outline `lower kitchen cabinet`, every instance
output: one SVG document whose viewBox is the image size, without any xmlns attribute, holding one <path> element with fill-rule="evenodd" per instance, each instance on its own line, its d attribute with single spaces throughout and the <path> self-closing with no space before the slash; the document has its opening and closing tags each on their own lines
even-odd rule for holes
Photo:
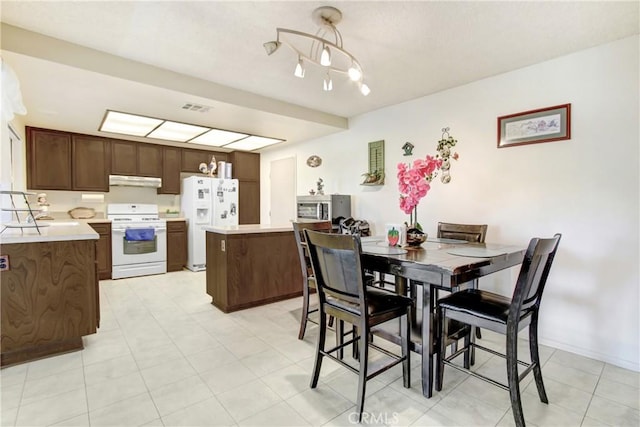
<svg viewBox="0 0 640 427">
<path fill-rule="evenodd" d="M 98 277 L 100 280 L 111 279 L 112 275 L 112 259 L 111 236 L 111 225 L 108 221 L 103 223 L 92 223 L 88 224 L 100 235 L 97 245 L 97 251 L 96 255 L 98 267 Z"/>
<path fill-rule="evenodd" d="M 99 320 L 99 296 L 95 265 L 95 240 L 67 240 L 26 243 L 3 244 L 2 253 L 10 258 L 10 268 L 0 272 L 0 312 L 1 316 L 0 365 L 4 366 L 36 359 L 50 355 L 83 349 L 82 337 L 96 332 Z"/>
<path fill-rule="evenodd" d="M 179 221 L 167 221 L 167 272 L 182 270 L 186 264 L 187 258 L 187 228 L 186 221 Z"/>
</svg>

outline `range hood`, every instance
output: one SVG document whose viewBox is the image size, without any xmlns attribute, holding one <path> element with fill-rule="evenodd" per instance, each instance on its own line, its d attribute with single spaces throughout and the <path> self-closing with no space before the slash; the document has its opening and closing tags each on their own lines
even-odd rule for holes
<svg viewBox="0 0 640 427">
<path fill-rule="evenodd" d="M 161 178 L 153 177 L 126 176 L 121 175 L 109 175 L 109 186 L 126 186 L 143 187 L 147 187 L 160 188 L 162 184 Z"/>
</svg>

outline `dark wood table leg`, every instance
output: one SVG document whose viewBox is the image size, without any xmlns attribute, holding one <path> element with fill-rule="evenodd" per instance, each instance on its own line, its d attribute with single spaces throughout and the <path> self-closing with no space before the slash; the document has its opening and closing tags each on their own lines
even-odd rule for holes
<svg viewBox="0 0 640 427">
<path fill-rule="evenodd" d="M 433 383 L 433 339 L 431 323 L 431 314 L 433 311 L 433 306 L 431 286 L 427 283 L 422 283 L 422 303 L 423 305 L 422 316 L 422 387 L 423 395 L 428 398 L 432 397 Z"/>
</svg>

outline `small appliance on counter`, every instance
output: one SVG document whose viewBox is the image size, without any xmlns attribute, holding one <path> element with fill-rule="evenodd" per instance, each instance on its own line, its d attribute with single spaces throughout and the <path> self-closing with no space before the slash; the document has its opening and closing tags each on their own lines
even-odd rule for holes
<svg viewBox="0 0 640 427">
<path fill-rule="evenodd" d="M 350 195 L 315 195 L 297 196 L 297 216 L 298 220 L 330 220 L 334 226 L 334 231 L 338 230 L 340 220 L 351 216 L 351 200 Z"/>
</svg>

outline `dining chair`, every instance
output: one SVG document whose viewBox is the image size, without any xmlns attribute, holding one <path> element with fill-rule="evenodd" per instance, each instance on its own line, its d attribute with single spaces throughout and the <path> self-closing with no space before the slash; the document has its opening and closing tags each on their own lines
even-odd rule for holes
<svg viewBox="0 0 640 427">
<path fill-rule="evenodd" d="M 438 222 L 437 231 L 437 238 L 462 240 L 474 243 L 484 243 L 486 237 L 488 226 L 487 224 L 462 224 L 454 223 Z M 469 282 L 471 287 L 478 290 L 478 279 L 474 279 Z M 480 328 L 475 328 L 475 334 L 476 338 L 481 339 L 481 333 Z"/>
<path fill-rule="evenodd" d="M 328 233 L 332 233 L 332 223 L 329 221 L 319 221 L 317 222 L 293 222 L 294 233 L 295 237 L 301 266 L 303 280 L 302 284 L 303 294 L 303 302 L 300 326 L 298 337 L 299 340 L 304 339 L 307 323 L 309 321 L 316 323 L 313 319 L 310 319 L 310 314 L 317 312 L 319 308 L 310 308 L 310 298 L 311 290 L 316 289 L 316 284 L 312 269 L 310 257 L 309 259 L 304 229 L 308 229 Z M 333 318 L 330 318 L 330 327 L 333 322 Z"/>
<path fill-rule="evenodd" d="M 306 229 L 305 233 L 320 302 L 320 330 L 318 336 L 315 360 L 310 387 L 316 389 L 323 360 L 326 356 L 359 375 L 357 398 L 358 423 L 362 420 L 366 387 L 366 382 L 395 365 L 402 363 L 404 388 L 410 388 L 410 353 L 409 348 L 411 299 L 379 287 L 367 286 L 361 259 L 362 251 L 360 237 L 355 235 L 327 234 Z M 376 345 L 370 336 L 371 328 L 382 323 L 400 318 L 401 356 Z M 340 324 L 347 322 L 354 326 L 358 334 L 346 342 L 342 341 L 333 348 L 325 349 L 327 326 L 325 317 L 329 315 L 334 316 Z M 359 346 L 358 367 L 353 366 L 334 354 L 350 344 Z M 388 360 L 369 373 L 369 348 L 375 349 L 387 356 Z"/>
<path fill-rule="evenodd" d="M 437 237 L 441 239 L 450 239 L 461 240 L 473 243 L 484 243 L 486 237 L 488 226 L 487 224 L 465 224 L 442 222 L 438 222 L 437 227 Z M 450 322 L 452 327 L 459 332 L 450 335 L 448 342 L 451 346 L 452 353 L 458 350 L 457 340 L 453 337 L 463 337 L 463 334 L 460 333 L 461 327 L 454 322 Z M 469 368 L 469 364 L 473 365 L 475 361 L 475 352 L 472 347 L 469 353 L 465 355 L 465 366 Z M 470 287 L 474 289 L 478 289 L 478 279 L 474 279 L 468 283 Z M 410 285 L 411 295 L 416 295 L 416 283 L 411 280 Z M 480 328 L 475 328 L 474 334 L 476 338 L 481 339 L 481 333 Z M 432 290 L 437 301 L 440 290 L 434 288 Z"/>
<path fill-rule="evenodd" d="M 438 349 L 438 360 L 435 386 L 438 391 L 442 390 L 444 369 L 445 365 L 467 372 L 476 377 L 509 391 L 512 411 L 517 427 L 525 426 L 520 394 L 519 383 L 532 370 L 540 400 L 544 403 L 549 403 L 543 382 L 538 349 L 538 338 L 537 333 L 540 303 L 545 286 L 561 237 L 559 233 L 548 239 L 536 238 L 531 239 L 518 276 L 513 294 L 511 298 L 490 292 L 476 289 L 467 289 L 453 293 L 437 301 Z M 440 337 L 446 337 L 445 325 L 448 318 L 471 326 L 480 327 L 505 335 L 506 341 L 506 350 L 504 354 L 474 343 L 468 334 L 464 340 L 465 347 L 445 358 L 446 341 Z M 467 351 L 467 347 L 475 347 L 506 359 L 507 375 L 507 384 L 503 384 L 452 362 L 454 358 Z M 529 345 L 531 364 L 518 360 L 517 350 L 518 332 L 527 326 L 529 330 Z M 522 374 L 518 374 L 518 364 L 526 366 Z"/>
</svg>

